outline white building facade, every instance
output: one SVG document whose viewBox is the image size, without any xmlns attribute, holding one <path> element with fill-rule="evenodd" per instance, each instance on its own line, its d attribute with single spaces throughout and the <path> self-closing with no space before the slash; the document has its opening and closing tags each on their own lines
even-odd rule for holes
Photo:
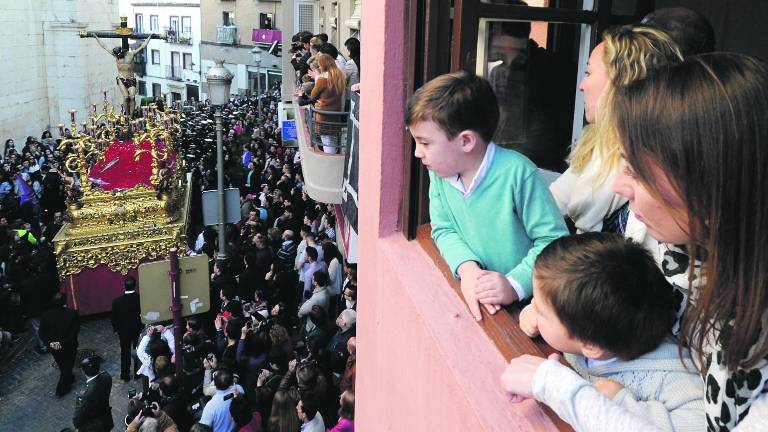
<svg viewBox="0 0 768 432">
<path fill-rule="evenodd" d="M 4 61 L 4 76 L 0 83 L 0 138 L 4 144 L 7 139 L 13 139 L 20 150 L 26 136 L 40 137 L 42 131 L 49 129 L 58 137 L 57 125 L 61 123 L 69 124 L 69 109 L 76 109 L 78 121 L 84 121 L 90 104 L 102 102 L 104 90 L 112 104 L 119 104 L 122 98 L 116 86 L 117 69 L 113 58 L 101 49 L 93 39 L 80 39 L 79 31 L 112 30 L 119 25 L 118 0 L 28 0 L 24 1 L 4 1 L 0 7 L 0 52 Z"/>
<path fill-rule="evenodd" d="M 152 40 L 143 53 L 144 65 L 137 65 L 138 99 L 162 97 L 168 103 L 193 99 L 200 100 L 201 70 L 200 52 L 201 28 L 200 0 L 169 0 L 157 1 L 135 0 L 121 0 L 120 13 L 128 18 L 129 25 L 138 33 L 154 33 L 168 36 L 166 40 Z"/>
<path fill-rule="evenodd" d="M 226 68 L 232 72 L 234 76 L 230 90 L 233 95 L 259 94 L 282 80 L 282 65 L 280 55 L 282 47 L 278 46 L 270 52 L 273 42 L 282 43 L 284 26 L 281 0 L 241 0 L 233 1 L 211 0 L 201 0 L 201 8 L 203 19 L 203 41 L 201 47 L 203 76 L 214 65 L 216 60 L 223 60 Z M 202 92 L 206 93 L 205 85 Z"/>
</svg>

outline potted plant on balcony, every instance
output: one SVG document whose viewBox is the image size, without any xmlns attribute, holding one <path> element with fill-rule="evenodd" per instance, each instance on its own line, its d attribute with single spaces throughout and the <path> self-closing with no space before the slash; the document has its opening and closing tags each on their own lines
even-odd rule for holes
<svg viewBox="0 0 768 432">
<path fill-rule="evenodd" d="M 178 41 L 178 43 L 189 44 L 191 45 L 191 41 L 192 37 L 191 34 L 185 34 L 183 33 L 179 35 L 177 39 Z"/>
</svg>

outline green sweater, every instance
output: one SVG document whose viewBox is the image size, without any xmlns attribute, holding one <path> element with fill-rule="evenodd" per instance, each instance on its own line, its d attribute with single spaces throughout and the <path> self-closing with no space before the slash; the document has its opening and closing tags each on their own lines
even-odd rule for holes
<svg viewBox="0 0 768 432">
<path fill-rule="evenodd" d="M 485 176 L 467 198 L 446 180 L 430 172 L 430 215 L 432 227 L 432 236 L 454 275 L 461 263 L 475 260 L 482 268 L 502 273 L 518 282 L 529 298 L 532 292 L 532 273 L 536 258 L 541 250 L 553 240 L 569 234 L 562 217 L 547 187 L 540 178 L 534 164 L 515 151 L 496 146 L 494 157 Z"/>
</svg>

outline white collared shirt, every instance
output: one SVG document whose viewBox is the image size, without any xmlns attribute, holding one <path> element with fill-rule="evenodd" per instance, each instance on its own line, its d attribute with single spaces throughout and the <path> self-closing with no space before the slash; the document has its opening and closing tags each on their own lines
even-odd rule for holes
<svg viewBox="0 0 768 432">
<path fill-rule="evenodd" d="M 448 183 L 460 191 L 465 198 L 471 195 L 474 190 L 476 190 L 486 175 L 492 163 L 495 152 L 496 145 L 492 142 L 487 145 L 485 154 L 482 161 L 469 186 L 465 191 L 465 189 L 459 174 L 448 179 Z"/>
</svg>

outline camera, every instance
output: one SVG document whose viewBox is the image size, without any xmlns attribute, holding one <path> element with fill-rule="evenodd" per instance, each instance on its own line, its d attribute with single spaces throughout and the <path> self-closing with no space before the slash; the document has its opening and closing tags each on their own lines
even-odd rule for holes
<svg viewBox="0 0 768 432">
<path fill-rule="evenodd" d="M 153 409 L 153 404 L 156 404 L 155 403 L 145 400 L 144 402 L 144 406 L 141 411 L 141 415 L 144 417 L 153 417 L 153 419 L 155 415 Z"/>
</svg>

